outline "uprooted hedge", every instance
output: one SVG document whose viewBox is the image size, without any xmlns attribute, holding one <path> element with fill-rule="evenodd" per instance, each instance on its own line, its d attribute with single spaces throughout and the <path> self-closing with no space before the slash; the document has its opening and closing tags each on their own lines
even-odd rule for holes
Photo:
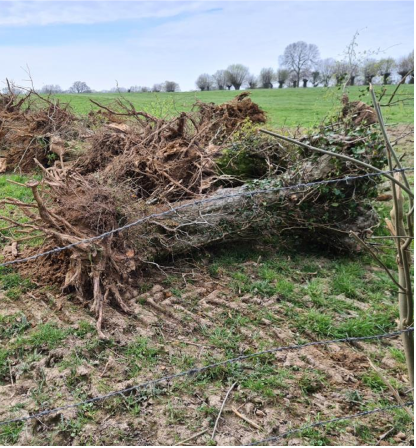
<svg viewBox="0 0 416 448">
<path fill-rule="evenodd" d="M 0 144 L 6 155 L 8 169 L 32 169 L 35 165 L 43 172 L 43 180 L 26 185 L 33 191 L 34 203 L 30 208 L 13 199 L 7 200 L 21 209 L 28 219 L 25 223 L 7 222 L 23 240 L 41 234 L 47 242 L 37 251 L 57 246 L 76 245 L 60 253 L 49 256 L 51 276 L 67 291 L 72 291 L 96 313 L 100 335 L 104 307 L 112 303 L 129 312 L 128 302 L 136 295 L 139 274 L 144 266 L 212 243 L 259 238 L 267 234 L 296 233 L 339 250 L 356 250 L 347 232 L 353 230 L 363 236 L 378 223 L 369 201 L 376 191 L 376 180 L 369 178 L 293 190 L 279 187 L 362 174 L 363 170 L 350 162 L 344 162 L 326 155 L 317 155 L 289 144 L 284 144 L 257 132 L 256 125 L 266 123 L 266 114 L 243 93 L 223 105 L 196 103 L 192 111 L 167 120 L 134 109 L 131 104 L 119 101 L 115 106 L 104 106 L 84 119 L 78 118 L 66 107 L 42 98 L 43 107 L 26 108 L 19 98 L 10 96 L 0 97 Z M 315 146 L 351 156 L 381 168 L 384 164 L 383 145 L 379 134 L 371 125 L 372 110 L 361 103 L 346 103 L 340 116 L 301 137 Z M 153 217 L 123 231 L 89 243 L 80 243 L 85 239 L 114 229 L 149 215 Z M 366 119 L 356 120 L 365 109 Z M 251 195 L 247 192 L 261 189 L 261 193 Z M 180 210 L 167 212 L 180 206 Z"/>
</svg>

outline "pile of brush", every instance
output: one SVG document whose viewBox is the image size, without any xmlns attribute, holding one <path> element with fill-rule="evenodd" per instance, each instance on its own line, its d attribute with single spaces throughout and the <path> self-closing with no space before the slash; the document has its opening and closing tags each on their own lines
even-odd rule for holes
<svg viewBox="0 0 416 448">
<path fill-rule="evenodd" d="M 67 105 L 63 105 L 58 102 L 54 102 L 31 91 L 24 95 L 16 95 L 10 87 L 10 92 L 6 94 L 0 94 L 0 172 L 11 171 L 25 173 L 32 171 L 36 166 L 35 159 L 44 166 L 52 165 L 55 159 L 59 158 L 62 151 L 61 147 L 64 140 L 69 141 L 78 139 L 81 133 L 78 124 L 78 120 Z"/>
<path fill-rule="evenodd" d="M 111 302 L 128 313 L 128 302 L 136 295 L 138 274 L 146 265 L 214 243 L 292 232 L 339 250 L 356 250 L 348 235 L 350 229 L 364 236 L 378 221 L 368 200 L 376 193 L 376 181 L 367 178 L 294 190 L 279 187 L 361 174 L 365 171 L 350 162 L 343 162 L 326 155 L 316 155 L 291 144 L 281 144 L 274 139 L 257 132 L 257 125 L 266 122 L 266 114 L 244 93 L 222 105 L 197 103 L 192 110 L 167 121 L 134 109 L 131 104 L 120 101 L 112 107 L 99 105 L 100 111 L 91 114 L 81 129 L 76 119 L 67 108 L 55 105 L 60 111 L 52 118 L 50 101 L 35 112 L 24 109 L 16 102 L 9 114 L 17 114 L 19 124 L 26 119 L 38 123 L 43 115 L 41 132 L 50 135 L 48 152 L 57 140 L 61 149 L 58 160 L 51 164 L 35 161 L 43 175 L 43 180 L 25 185 L 33 191 L 34 202 L 30 207 L 10 198 L 7 203 L 16 205 L 28 219 L 23 225 L 13 220 L 7 225 L 17 227 L 27 238 L 44 236 L 44 249 L 57 246 L 76 245 L 49 258 L 65 290 L 72 291 L 83 301 L 87 301 L 96 314 L 100 335 L 104 307 Z M 380 167 L 385 163 L 381 135 L 363 122 L 355 126 L 349 116 L 340 116 L 335 123 L 317 128 L 302 138 L 324 149 L 343 153 Z M 65 161 L 65 148 L 77 138 L 84 143 L 78 158 Z M 142 218 L 143 222 L 89 243 L 84 240 L 133 222 Z M 3 122 L 0 144 L 8 140 L 13 122 Z M 256 188 L 262 191 L 256 194 L 249 193 Z M 7 108 L 2 106 L 0 118 Z"/>
</svg>

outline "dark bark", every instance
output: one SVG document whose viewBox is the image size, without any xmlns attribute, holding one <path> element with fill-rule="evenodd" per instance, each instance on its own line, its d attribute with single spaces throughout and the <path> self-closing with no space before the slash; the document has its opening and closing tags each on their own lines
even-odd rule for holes
<svg viewBox="0 0 416 448">
<path fill-rule="evenodd" d="M 385 84 L 385 85 L 389 83 L 388 77 L 389 78 L 391 73 L 384 73 L 383 76 L 383 84 Z"/>
</svg>

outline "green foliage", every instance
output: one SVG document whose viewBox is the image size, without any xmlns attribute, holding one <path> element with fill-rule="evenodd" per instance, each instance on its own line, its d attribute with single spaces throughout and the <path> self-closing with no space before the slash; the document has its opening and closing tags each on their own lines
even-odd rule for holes
<svg viewBox="0 0 416 448">
<path fill-rule="evenodd" d="M 23 333 L 27 329 L 31 327 L 26 317 L 23 313 L 19 313 L 14 315 L 4 316 L 0 315 L 0 339 L 10 339 L 18 335 Z"/>
<path fill-rule="evenodd" d="M 256 128 L 248 119 L 232 136 L 232 140 L 230 144 L 217 161 L 217 165 L 224 174 L 235 176 L 241 179 L 255 179 L 264 176 L 268 170 L 268 166 L 265 159 L 257 156 L 257 154 L 266 145 L 266 140 L 263 135 L 258 133 Z"/>
<path fill-rule="evenodd" d="M 17 443 L 20 433 L 22 430 L 25 423 L 23 422 L 18 422 L 9 424 L 0 427 L 0 445 L 9 446 Z"/>
<path fill-rule="evenodd" d="M 153 364 L 156 362 L 159 355 L 160 354 L 158 349 L 150 346 L 150 342 L 148 338 L 142 337 L 138 337 L 135 341 L 129 344 L 124 351 L 124 352 L 128 359 L 129 369 L 129 376 L 132 378 L 138 375 L 138 374 L 143 368 Z"/>
<path fill-rule="evenodd" d="M 9 269 L 0 270 L 0 284 L 2 288 L 6 293 L 6 296 L 13 300 L 19 299 L 21 296 L 23 294 L 29 290 L 34 288 L 35 286 L 29 279 L 25 279 L 20 276 L 20 274 L 14 272 Z"/>
<path fill-rule="evenodd" d="M 388 388 L 388 387 L 381 378 L 377 372 L 373 371 L 370 371 L 361 377 L 364 384 L 372 389 L 373 391 L 378 392 L 382 392 Z"/>
</svg>

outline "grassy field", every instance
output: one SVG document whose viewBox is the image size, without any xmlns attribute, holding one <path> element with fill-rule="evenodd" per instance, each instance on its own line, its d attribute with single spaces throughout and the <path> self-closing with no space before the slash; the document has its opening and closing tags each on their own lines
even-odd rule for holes
<svg viewBox="0 0 416 448">
<path fill-rule="evenodd" d="M 341 91 L 335 88 L 313 88 L 301 89 L 257 89 L 252 91 L 252 99 L 262 107 L 268 114 L 269 126 L 274 127 L 285 125 L 292 127 L 296 126 L 309 127 L 319 122 L 338 108 L 340 103 Z M 135 93 L 123 95 L 139 110 L 144 110 L 157 116 L 163 116 L 175 114 L 179 111 L 189 111 L 197 99 L 206 102 L 223 103 L 233 98 L 238 93 L 234 91 L 212 91 L 208 92 L 158 93 Z M 121 96 L 117 94 L 100 94 L 67 94 L 59 95 L 55 97 L 65 102 L 69 102 L 77 113 L 86 114 L 92 109 L 98 109 L 89 101 L 89 97 L 103 104 L 109 104 Z M 388 124 L 413 123 L 413 99 L 404 105 L 382 108 Z M 361 100 L 370 103 L 371 101 L 369 94 L 365 87 L 349 87 L 348 92 L 351 100 Z M 400 91 L 401 99 L 405 96 L 413 97 L 413 85 L 404 85 Z M 396 86 L 388 86 L 385 98 L 388 98 Z M 381 87 L 377 86 L 375 91 L 380 92 Z"/>
</svg>

